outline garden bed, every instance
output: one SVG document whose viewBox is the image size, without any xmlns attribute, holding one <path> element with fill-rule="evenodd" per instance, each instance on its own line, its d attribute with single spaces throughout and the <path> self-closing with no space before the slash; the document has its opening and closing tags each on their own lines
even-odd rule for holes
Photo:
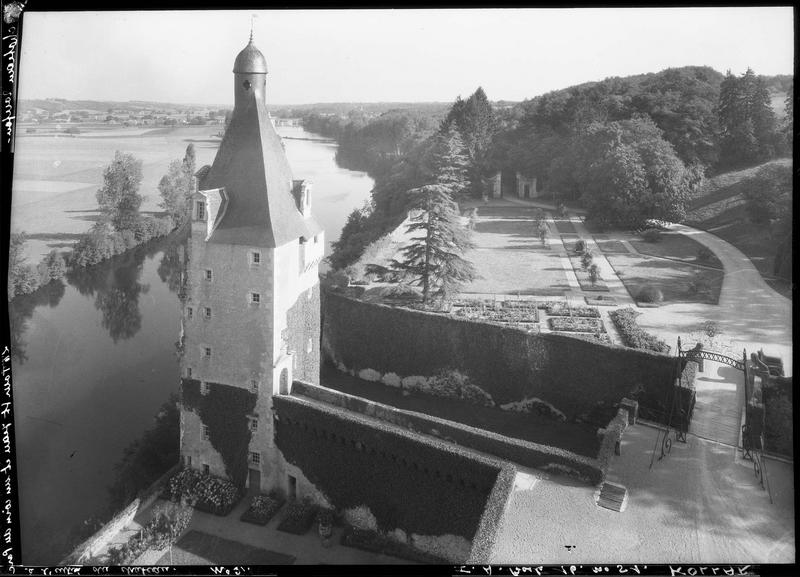
<svg viewBox="0 0 800 577">
<path fill-rule="evenodd" d="M 275 515 L 285 503 L 285 499 L 274 491 L 267 495 L 258 495 L 253 498 L 249 507 L 240 518 L 242 521 L 258 525 L 266 525 Z"/>
<path fill-rule="evenodd" d="M 654 351 L 668 354 L 670 350 L 670 346 L 663 341 L 639 327 L 636 318 L 641 314 L 630 308 L 625 308 L 608 312 L 609 316 L 617 328 L 622 338 L 623 342 L 627 347 Z"/>
<path fill-rule="evenodd" d="M 720 260 L 701 243 L 683 234 L 675 232 L 661 232 L 658 242 L 650 242 L 640 239 L 634 239 L 630 240 L 631 245 L 641 254 L 680 261 L 688 264 L 699 265 L 722 270 L 723 266 Z"/>
<path fill-rule="evenodd" d="M 573 224 L 568 218 L 564 217 L 554 217 L 553 222 L 557 230 L 561 235 L 572 234 L 577 234 L 577 230 L 575 228 Z"/>
<path fill-rule="evenodd" d="M 169 498 L 174 501 L 187 500 L 198 510 L 225 517 L 234 508 L 241 498 L 241 493 L 231 481 L 201 473 L 195 469 L 185 468 L 172 477 L 168 484 Z"/>
<path fill-rule="evenodd" d="M 602 333 L 606 332 L 602 320 L 598 318 L 578 317 L 553 317 L 548 319 L 550 327 L 553 331 L 592 333 Z"/>
<path fill-rule="evenodd" d="M 414 548 L 408 545 L 381 535 L 375 532 L 356 528 L 351 526 L 347 526 L 341 537 L 341 545 L 373 553 L 382 554 L 423 564 L 449 564 L 447 560 Z"/>
<path fill-rule="evenodd" d="M 566 302 L 557 302 L 547 306 L 546 311 L 548 315 L 553 316 L 584 317 L 600 318 L 600 313 L 596 308 L 590 307 L 571 306 Z"/>
<path fill-rule="evenodd" d="M 305 535 L 314 523 L 318 510 L 318 506 L 308 502 L 300 501 L 295 501 L 289 505 L 284 520 L 276 527 L 280 531 L 297 535 Z"/>
<path fill-rule="evenodd" d="M 573 251 L 568 251 L 568 257 L 580 286 L 582 291 L 610 291 L 605 281 L 599 277 L 593 285 L 588 271 L 583 269 L 581 260 L 581 256 Z"/>
</svg>

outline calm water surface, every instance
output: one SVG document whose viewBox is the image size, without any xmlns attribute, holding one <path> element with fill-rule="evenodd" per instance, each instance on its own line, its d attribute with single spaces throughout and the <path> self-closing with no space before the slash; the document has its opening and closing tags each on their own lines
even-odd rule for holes
<svg viewBox="0 0 800 577">
<path fill-rule="evenodd" d="M 178 388 L 179 373 L 175 345 L 179 331 L 180 306 L 176 291 L 179 272 L 177 255 L 180 239 L 174 238 L 155 242 L 50 286 L 35 295 L 16 298 L 10 309 L 12 336 L 16 356 L 13 361 L 17 466 L 20 497 L 23 564 L 53 564 L 65 556 L 71 531 L 87 518 L 102 511 L 113 476 L 113 464 L 120 460 L 124 448 L 151 426 L 157 410 Z M 313 181 L 312 209 L 325 230 L 328 243 L 337 239 L 348 214 L 367 200 L 373 181 L 363 173 L 341 169 L 334 163 L 335 144 L 285 139 L 286 151 L 295 176 Z M 313 137 L 297 127 L 279 127 L 284 136 Z M 183 142 L 169 157 L 179 157 L 187 145 Z"/>
</svg>

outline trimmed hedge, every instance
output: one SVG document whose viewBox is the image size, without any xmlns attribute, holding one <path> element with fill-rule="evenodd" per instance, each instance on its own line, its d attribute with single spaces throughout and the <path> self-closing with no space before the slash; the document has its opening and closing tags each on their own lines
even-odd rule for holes
<svg viewBox="0 0 800 577">
<path fill-rule="evenodd" d="M 292 502 L 288 508 L 285 517 L 278 526 L 277 530 L 297 535 L 303 535 L 308 532 L 317 516 L 318 506 L 309 502 Z"/>
<path fill-rule="evenodd" d="M 632 348 L 646 350 L 668 354 L 670 350 L 670 346 L 663 341 L 639 327 L 635 319 L 642 313 L 640 313 L 629 307 L 627 308 L 614 310 L 609 312 L 609 315 L 619 331 L 623 339 L 625 345 Z"/>
<path fill-rule="evenodd" d="M 674 359 L 665 355 L 606 344 L 594 339 L 587 340 L 556 334 L 532 334 L 522 329 L 358 301 L 323 290 L 323 351 L 335 365 L 351 370 L 373 369 L 383 374 L 394 373 L 401 376 L 432 376 L 443 370 L 457 370 L 490 395 L 497 405 L 534 397 L 546 400 L 571 419 L 590 410 L 600 402 L 613 405 L 626 396 L 646 405 L 664 397 L 674 381 Z"/>
<path fill-rule="evenodd" d="M 422 564 L 449 564 L 448 560 L 436 556 L 416 549 L 410 546 L 381 535 L 373 531 L 347 526 L 343 533 L 340 541 L 342 545 L 373 553 L 388 555 Z"/>
<path fill-rule="evenodd" d="M 208 383 L 209 391 L 206 395 L 200 394 L 200 380 L 181 378 L 181 400 L 185 409 L 197 411 L 202 421 L 209 429 L 209 440 L 216 451 L 220 453 L 226 468 L 226 473 L 233 483 L 241 490 L 245 487 L 247 472 L 248 448 L 251 438 L 248 416 L 253 412 L 256 402 L 256 395 L 242 388 L 216 383 Z"/>
<path fill-rule="evenodd" d="M 459 447 L 368 420 L 348 411 L 290 396 L 275 396 L 273 400 L 276 417 L 276 444 L 287 461 L 299 467 L 307 478 L 324 494 L 332 505 L 341 510 L 364 506 L 368 507 L 376 519 L 380 530 L 389 531 L 399 528 L 408 534 L 433 535 L 456 534 L 472 540 L 501 467 L 499 463 L 470 453 Z"/>
<path fill-rule="evenodd" d="M 513 491 L 516 475 L 516 471 L 512 466 L 505 465 L 499 474 L 488 500 L 478 527 L 467 562 L 474 563 L 488 563 L 491 558 L 491 554 L 496 544 L 499 525 L 511 497 Z"/>
<path fill-rule="evenodd" d="M 268 495 L 257 495 L 253 497 L 247 510 L 239 517 L 242 521 L 263 526 L 269 522 L 281 508 L 285 503 L 285 499 L 276 492 L 272 492 Z"/>
<path fill-rule="evenodd" d="M 602 333 L 606 332 L 602 321 L 598 318 L 580 317 L 553 317 L 549 319 L 550 326 L 554 331 L 577 332 Z"/>
<path fill-rule="evenodd" d="M 765 448 L 767 452 L 774 453 L 793 458 L 793 401 L 792 378 L 772 377 L 762 391 L 765 413 Z"/>
<path fill-rule="evenodd" d="M 297 394 L 351 411 L 369 416 L 415 431 L 454 442 L 461 446 L 483 452 L 527 467 L 545 470 L 551 469 L 565 471 L 571 476 L 593 484 L 599 482 L 601 474 L 593 459 L 568 450 L 505 436 L 478 428 L 436 417 L 392 407 L 323 387 L 295 381 L 293 385 L 293 394 Z"/>
</svg>

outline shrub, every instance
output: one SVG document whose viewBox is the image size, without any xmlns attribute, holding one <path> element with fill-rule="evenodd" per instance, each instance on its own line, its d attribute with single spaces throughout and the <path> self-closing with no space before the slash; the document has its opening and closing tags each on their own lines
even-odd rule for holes
<svg viewBox="0 0 800 577">
<path fill-rule="evenodd" d="M 584 270 L 588 270 L 591 266 L 593 262 L 594 255 L 589 251 L 584 251 L 581 257 L 581 265 Z"/>
<path fill-rule="evenodd" d="M 240 498 L 240 493 L 234 484 L 230 481 L 209 475 L 203 474 L 195 469 L 185 468 L 180 471 L 169 480 L 168 487 L 172 501 L 185 501 L 202 510 L 218 515 L 227 515 Z"/>
<path fill-rule="evenodd" d="M 652 243 L 660 242 L 662 238 L 660 230 L 655 228 L 649 228 L 642 231 L 641 235 L 644 241 Z"/>
<path fill-rule="evenodd" d="M 285 503 L 284 497 L 275 491 L 271 491 L 268 495 L 258 495 L 253 498 L 248 509 L 241 515 L 241 520 L 247 522 L 260 525 L 266 525 L 275 515 Z"/>
<path fill-rule="evenodd" d="M 478 386 L 471 383 L 469 377 L 457 371 L 441 371 L 438 375 L 428 380 L 427 385 L 421 385 L 418 390 L 424 393 L 447 398 L 459 399 L 484 406 L 494 406 L 494 402 L 491 395 Z"/>
<path fill-rule="evenodd" d="M 293 502 L 288 508 L 286 516 L 282 522 L 278 525 L 277 529 L 284 532 L 299 535 L 305 534 L 311 527 L 316 517 L 318 506 L 308 501 Z"/>
<path fill-rule="evenodd" d="M 588 268 L 588 272 L 591 283 L 594 287 L 600 279 L 600 275 L 599 268 L 596 264 L 592 264 Z"/>
<path fill-rule="evenodd" d="M 701 246 L 697 252 L 696 260 L 701 263 L 707 263 L 712 261 L 715 257 L 714 253 L 709 248 L 705 246 Z"/>
<path fill-rule="evenodd" d="M 610 311 L 609 315 L 622 336 L 624 344 L 631 348 L 641 349 L 664 353 L 669 353 L 670 347 L 660 339 L 639 327 L 635 319 L 641 314 L 630 308 L 625 308 L 612 311 Z"/>
<path fill-rule="evenodd" d="M 584 253 L 586 250 L 586 243 L 584 239 L 579 239 L 576 243 L 574 250 L 577 253 Z"/>
<path fill-rule="evenodd" d="M 663 295 L 660 289 L 651 285 L 646 285 L 640 289 L 636 297 L 637 301 L 648 303 L 658 303 L 663 302 Z"/>
</svg>

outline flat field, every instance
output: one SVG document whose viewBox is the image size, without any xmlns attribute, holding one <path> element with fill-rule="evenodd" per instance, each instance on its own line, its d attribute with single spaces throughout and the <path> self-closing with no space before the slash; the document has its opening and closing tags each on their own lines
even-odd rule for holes
<svg viewBox="0 0 800 577">
<path fill-rule="evenodd" d="M 135 128 L 99 131 L 87 130 L 77 135 L 30 133 L 20 129 L 17 134 L 12 187 L 11 231 L 25 231 L 29 239 L 25 247 L 25 253 L 32 265 L 53 248 L 61 250 L 72 245 L 81 233 L 89 229 L 99 216 L 95 195 L 103 180 L 103 170 L 112 161 L 117 150 L 130 153 L 143 161 L 143 177 L 140 193 L 146 197 L 140 210 L 146 213 L 160 211 L 157 185 L 171 161 L 181 159 L 189 143 L 194 143 L 198 168 L 213 161 L 220 139 L 214 136 L 221 130 L 217 125 L 149 129 Z"/>
</svg>

